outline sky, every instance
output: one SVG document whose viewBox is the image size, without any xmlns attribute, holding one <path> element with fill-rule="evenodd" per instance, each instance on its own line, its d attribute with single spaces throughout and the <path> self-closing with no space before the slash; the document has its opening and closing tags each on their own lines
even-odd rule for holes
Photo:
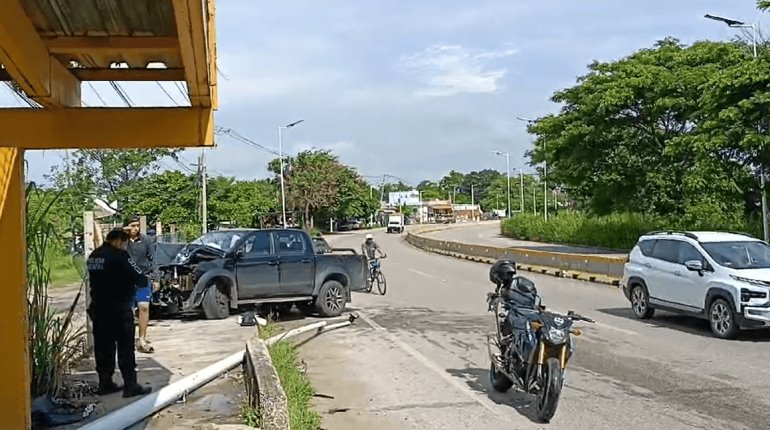
<svg viewBox="0 0 770 430">
<path fill-rule="evenodd" d="M 534 118 L 557 111 L 559 107 L 549 100 L 554 91 L 571 86 L 593 60 L 607 61 L 621 58 L 670 35 L 688 44 L 701 39 L 729 40 L 737 31 L 702 17 L 707 13 L 764 24 L 770 16 L 755 10 L 755 0 L 580 0 L 518 1 L 510 0 L 324 0 L 286 0 L 280 1 L 221 0 L 217 2 L 217 40 L 219 56 L 219 109 L 215 116 L 216 126 L 230 129 L 273 150 L 278 150 L 278 127 L 303 118 L 302 124 L 283 133 L 284 152 L 291 155 L 306 149 L 329 149 L 373 182 L 384 173 L 414 185 L 424 179 L 437 180 L 452 170 L 469 171 L 490 168 L 505 171 L 505 159 L 494 154 L 492 149 L 510 153 L 511 167 L 531 171 L 524 156 L 532 141 L 519 117 Z M 209 173 L 248 179 L 267 177 L 266 164 L 274 155 L 224 136 L 217 136 L 217 148 L 205 150 Z M 121 83 L 136 105 L 172 106 L 184 102 L 181 84 Z M 42 182 L 52 166 L 62 162 L 64 151 L 29 151 L 28 179 Z M 122 106 L 122 101 L 108 83 L 83 84 L 83 100 L 90 106 Z M 5 87 L 0 88 L 0 106 L 17 107 L 20 103 Z M 201 150 L 184 151 L 181 164 L 193 163 Z M 164 160 L 164 168 L 180 168 L 174 160 Z"/>
</svg>

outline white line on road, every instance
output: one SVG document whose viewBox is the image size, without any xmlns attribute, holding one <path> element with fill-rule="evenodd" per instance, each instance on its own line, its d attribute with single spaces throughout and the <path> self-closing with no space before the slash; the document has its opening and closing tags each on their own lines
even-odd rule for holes
<svg viewBox="0 0 770 430">
<path fill-rule="evenodd" d="M 409 271 L 422 276 L 429 278 L 434 278 L 434 275 L 429 274 L 412 268 L 408 268 Z"/>
<path fill-rule="evenodd" d="M 620 332 L 629 335 L 637 335 L 638 333 L 633 331 L 621 328 L 608 324 L 602 322 L 596 321 L 593 325 L 604 328 Z M 553 309 L 548 309 L 559 314 L 566 315 L 568 313 Z M 589 327 L 593 324 L 587 323 L 586 324 L 587 327 Z"/>
<path fill-rule="evenodd" d="M 499 411 L 491 401 L 486 399 L 458 380 L 454 378 L 429 359 L 398 338 L 393 334 L 360 311 L 358 313 L 361 318 L 374 329 L 380 332 L 403 351 L 410 355 L 427 368 L 431 370 L 458 390 L 492 413 L 503 419 L 510 420 L 510 417 L 503 414 Z"/>
</svg>

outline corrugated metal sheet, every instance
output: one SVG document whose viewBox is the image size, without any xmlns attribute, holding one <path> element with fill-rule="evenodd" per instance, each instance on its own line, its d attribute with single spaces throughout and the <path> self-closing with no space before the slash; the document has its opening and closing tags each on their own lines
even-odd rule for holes
<svg viewBox="0 0 770 430">
<path fill-rule="evenodd" d="M 20 0 L 23 6 L 41 36 L 176 36 L 176 27 L 171 1 L 165 0 Z"/>
<path fill-rule="evenodd" d="M 144 36 L 175 37 L 177 33 L 172 4 L 169 0 L 20 0 L 27 14 L 42 37 L 88 36 L 92 37 L 115 36 L 127 36 L 140 37 Z M 168 53 L 123 55 L 118 52 L 109 54 L 89 55 L 57 55 L 57 58 L 65 64 L 70 61 L 75 61 L 85 67 L 108 68 L 111 63 L 126 63 L 129 67 L 143 68 L 152 62 L 163 62 L 170 68 L 182 68 L 181 60 L 178 55 Z"/>
</svg>

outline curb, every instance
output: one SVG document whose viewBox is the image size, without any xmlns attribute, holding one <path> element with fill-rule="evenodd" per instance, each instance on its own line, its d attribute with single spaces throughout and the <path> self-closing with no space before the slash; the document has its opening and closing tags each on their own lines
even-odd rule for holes
<svg viewBox="0 0 770 430">
<path fill-rule="evenodd" d="M 287 397 L 282 386 L 268 349 L 264 341 L 258 338 L 258 334 L 247 341 L 243 365 L 244 371 L 244 383 L 246 388 L 248 403 L 258 412 L 260 419 L 260 429 L 267 430 L 289 430 L 289 418 Z"/>
</svg>

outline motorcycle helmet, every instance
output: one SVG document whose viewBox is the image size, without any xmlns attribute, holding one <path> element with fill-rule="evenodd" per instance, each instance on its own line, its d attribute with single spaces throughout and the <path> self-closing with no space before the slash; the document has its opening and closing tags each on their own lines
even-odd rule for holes
<svg viewBox="0 0 770 430">
<path fill-rule="evenodd" d="M 536 295 L 537 291 L 534 282 L 527 278 L 520 276 L 516 276 L 513 281 L 512 287 L 525 294 L 531 294 Z"/>
<path fill-rule="evenodd" d="M 513 279 L 516 273 L 515 262 L 508 260 L 499 260 L 493 264 L 489 271 L 489 278 L 491 282 L 497 285 L 502 285 L 509 284 Z"/>
</svg>

